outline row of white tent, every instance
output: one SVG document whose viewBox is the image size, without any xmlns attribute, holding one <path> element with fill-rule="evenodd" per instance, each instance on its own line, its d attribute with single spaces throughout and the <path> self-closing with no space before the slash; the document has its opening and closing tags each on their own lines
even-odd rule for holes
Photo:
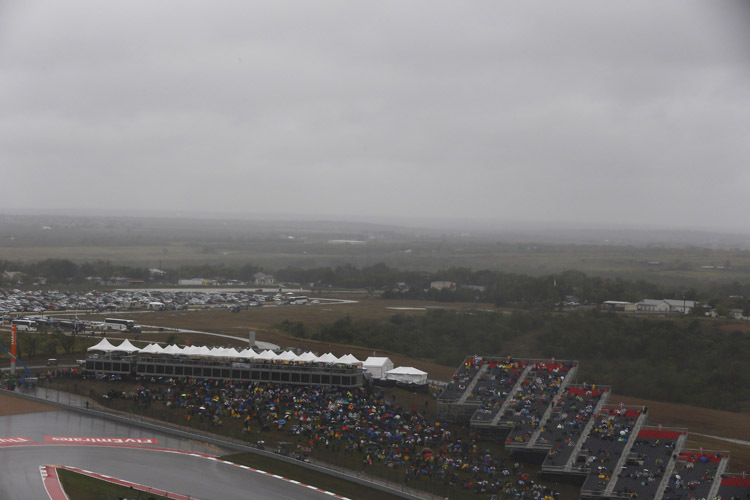
<svg viewBox="0 0 750 500">
<path fill-rule="evenodd" d="M 239 351 L 233 348 L 198 346 L 193 345 L 181 347 L 174 344 L 163 347 L 154 342 L 143 348 L 136 347 L 127 338 L 118 346 L 114 346 L 106 338 L 86 350 L 90 352 L 119 353 L 135 354 L 133 353 L 175 355 L 222 358 L 249 359 L 267 361 L 310 362 L 333 364 L 362 365 L 361 361 L 349 353 L 338 358 L 330 352 L 319 356 L 309 351 L 299 355 L 291 351 L 284 351 L 278 354 L 270 350 L 265 350 L 261 352 L 256 352 L 249 348 Z"/>
<path fill-rule="evenodd" d="M 329 352 L 318 357 L 310 351 L 297 355 L 291 351 L 284 351 L 278 354 L 270 350 L 265 350 L 259 353 L 249 348 L 239 351 L 233 348 L 199 346 L 191 346 L 180 347 L 174 344 L 163 347 L 156 343 L 152 343 L 143 348 L 136 347 L 127 338 L 118 346 L 114 346 L 106 338 L 86 350 L 90 352 L 119 353 L 133 354 L 138 353 L 150 354 L 179 355 L 197 357 L 208 357 L 228 359 L 244 359 L 266 361 L 299 362 L 333 364 L 342 364 L 362 367 L 376 378 L 389 379 L 409 383 L 422 384 L 426 383 L 427 373 L 412 367 L 399 367 L 394 369 L 393 363 L 389 358 L 381 357 L 370 357 L 363 362 L 351 354 L 338 357 Z"/>
</svg>

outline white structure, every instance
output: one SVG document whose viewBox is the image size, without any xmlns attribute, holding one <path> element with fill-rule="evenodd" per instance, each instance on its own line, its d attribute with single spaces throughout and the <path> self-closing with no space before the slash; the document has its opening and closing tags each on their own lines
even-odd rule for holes
<svg viewBox="0 0 750 500">
<path fill-rule="evenodd" d="M 388 357 L 369 357 L 364 361 L 363 366 L 364 370 L 370 374 L 375 378 L 382 379 L 386 379 L 386 372 L 394 369 L 394 364 Z"/>
<path fill-rule="evenodd" d="M 316 358 L 315 361 L 316 362 L 329 364 L 338 362 L 338 358 L 334 355 L 332 353 L 328 352 Z"/>
<path fill-rule="evenodd" d="M 691 300 L 675 299 L 645 299 L 642 301 L 637 303 L 636 306 L 638 312 L 649 313 L 660 313 L 664 314 L 669 313 L 676 313 L 689 314 L 696 307 L 696 302 Z"/>
<path fill-rule="evenodd" d="M 427 373 L 413 367 L 399 367 L 386 372 L 386 380 L 395 380 L 398 382 L 412 384 L 423 385 L 427 383 Z"/>
<path fill-rule="evenodd" d="M 657 299 L 645 299 L 636 304 L 637 312 L 660 313 L 664 313 L 668 312 L 669 308 L 665 301 Z"/>
<path fill-rule="evenodd" d="M 355 365 L 360 365 L 363 363 L 351 354 L 347 354 L 342 356 L 338 359 L 338 362 L 342 364 Z"/>
<path fill-rule="evenodd" d="M 430 285 L 430 289 L 443 290 L 456 290 L 456 283 L 449 281 L 432 281 Z"/>
<path fill-rule="evenodd" d="M 208 280 L 201 278 L 193 278 L 191 279 L 182 279 L 178 280 L 178 285 L 183 286 L 202 286 L 210 284 Z"/>
<path fill-rule="evenodd" d="M 272 285 L 275 283 L 275 279 L 272 275 L 261 272 L 258 272 L 253 275 L 253 283 L 259 286 Z"/>
<path fill-rule="evenodd" d="M 119 346 L 113 348 L 113 352 L 118 352 L 133 353 L 141 351 L 136 347 L 126 338 Z"/>
<path fill-rule="evenodd" d="M 104 337 L 100 342 L 93 346 L 88 348 L 87 351 L 99 351 L 107 353 L 112 352 L 116 348 Z"/>
</svg>

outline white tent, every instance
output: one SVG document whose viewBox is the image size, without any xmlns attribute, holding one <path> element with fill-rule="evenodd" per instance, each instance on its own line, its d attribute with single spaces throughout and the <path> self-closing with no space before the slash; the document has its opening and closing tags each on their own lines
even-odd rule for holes
<svg viewBox="0 0 750 500">
<path fill-rule="evenodd" d="M 176 355 L 180 354 L 184 354 L 182 350 L 178 345 L 172 344 L 163 349 L 162 353 L 165 354 Z"/>
<path fill-rule="evenodd" d="M 233 347 L 225 349 L 226 355 L 228 357 L 232 358 L 236 358 L 241 357 L 238 351 Z"/>
<path fill-rule="evenodd" d="M 279 356 L 275 359 L 282 361 L 292 361 L 296 359 L 297 357 L 294 353 L 293 351 L 285 351 L 278 355 Z"/>
<path fill-rule="evenodd" d="M 208 357 L 211 356 L 211 351 L 206 345 L 198 347 L 195 351 L 195 354 L 199 356 L 204 356 Z"/>
<path fill-rule="evenodd" d="M 87 351 L 101 351 L 106 353 L 111 352 L 115 350 L 115 346 L 114 346 L 104 337 L 100 342 L 93 346 L 88 348 Z"/>
<path fill-rule="evenodd" d="M 368 357 L 363 364 L 363 368 L 375 378 L 382 379 L 386 378 L 386 373 L 394 368 L 393 362 L 388 357 Z"/>
<path fill-rule="evenodd" d="M 295 361 L 300 362 L 312 362 L 316 360 L 317 356 L 313 353 L 310 351 L 308 351 L 296 357 Z"/>
<path fill-rule="evenodd" d="M 360 365 L 363 363 L 351 354 L 347 354 L 339 358 L 338 362 L 343 364 L 352 365 Z"/>
<path fill-rule="evenodd" d="M 269 360 L 273 360 L 277 359 L 277 355 L 272 351 L 270 350 L 266 350 L 264 351 L 258 355 L 256 359 L 264 360 L 268 361 Z"/>
<path fill-rule="evenodd" d="M 255 359 L 258 355 L 255 351 L 250 348 L 247 348 L 239 352 L 238 357 L 250 359 Z"/>
<path fill-rule="evenodd" d="M 387 370 L 385 378 L 389 380 L 395 380 L 399 382 L 422 385 L 427 383 L 427 373 L 412 367 L 398 367 L 388 371 Z"/>
<path fill-rule="evenodd" d="M 220 357 L 224 358 L 232 356 L 231 355 L 228 351 L 228 349 L 221 347 L 214 347 L 210 349 L 210 356 L 213 357 Z"/>
<path fill-rule="evenodd" d="M 163 349 L 159 344 L 153 343 L 145 347 L 140 350 L 141 353 L 154 354 L 159 354 L 163 352 Z"/>
<path fill-rule="evenodd" d="M 131 353 L 138 352 L 141 350 L 136 347 L 126 338 L 121 344 L 113 349 L 114 352 L 122 352 Z"/>
<path fill-rule="evenodd" d="M 201 355 L 200 348 L 194 345 L 188 345 L 190 346 L 185 346 L 182 350 L 182 354 L 190 356 L 197 356 Z"/>
<path fill-rule="evenodd" d="M 318 357 L 315 361 L 321 363 L 325 363 L 329 364 L 338 362 L 338 358 L 336 356 L 329 352 L 322 355 Z"/>
</svg>

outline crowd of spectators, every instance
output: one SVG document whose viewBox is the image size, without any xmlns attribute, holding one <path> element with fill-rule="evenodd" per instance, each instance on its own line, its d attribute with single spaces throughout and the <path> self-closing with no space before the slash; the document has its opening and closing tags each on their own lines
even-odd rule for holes
<svg viewBox="0 0 750 500">
<path fill-rule="evenodd" d="M 366 471 L 373 467 L 387 467 L 393 472 L 400 471 L 406 483 L 422 480 L 438 481 L 447 486 L 505 498 L 554 499 L 558 493 L 536 482 L 525 473 L 521 464 L 508 463 L 480 445 L 479 436 L 465 430 L 453 430 L 439 422 L 429 421 L 418 409 L 399 406 L 377 388 L 344 389 L 326 386 L 298 386 L 245 382 L 157 377 L 138 377 L 131 380 L 128 391 L 110 389 L 105 396 L 130 401 L 139 410 L 177 411 L 187 423 L 219 428 L 235 420 L 248 441 L 262 440 L 268 431 L 282 432 L 285 438 L 296 442 L 299 448 L 315 455 L 317 450 L 343 454 L 349 463 L 356 463 L 361 470 Z M 112 381 L 111 376 L 98 375 L 99 380 Z"/>
<path fill-rule="evenodd" d="M 550 450 L 545 460 L 545 466 L 563 466 L 567 463 L 574 449 L 595 409 L 603 397 L 609 393 L 609 388 L 601 389 L 594 386 L 581 385 L 567 388 L 564 395 L 557 399 L 552 414 L 543 427 L 537 443 L 541 445 L 550 445 Z"/>
<path fill-rule="evenodd" d="M 569 363 L 555 363 L 537 362 L 532 364 L 531 370 L 521 382 L 517 391 L 509 402 L 512 414 L 502 419 L 502 425 L 512 428 L 506 440 L 508 444 L 518 443 L 523 444 L 528 443 L 548 408 L 554 402 L 562 384 L 573 365 Z"/>
<path fill-rule="evenodd" d="M 683 451 L 679 455 L 675 466 L 663 495 L 663 500 L 679 500 L 685 498 L 695 498 L 700 499 L 707 498 L 714 483 L 720 462 L 729 456 L 718 453 L 699 451 Z"/>
<path fill-rule="evenodd" d="M 628 460 L 618 473 L 615 489 L 634 498 L 642 497 L 647 498 L 653 498 L 663 478 L 673 454 L 679 438 L 683 433 L 674 431 L 656 430 L 641 430 L 630 449 Z"/>
<path fill-rule="evenodd" d="M 589 472 L 582 489 L 590 491 L 603 491 L 611 479 L 616 465 L 626 446 L 638 418 L 645 412 L 645 408 L 639 409 L 620 407 L 622 408 L 604 408 L 596 416 L 595 424 L 587 437 L 582 449 L 587 457 L 586 462 Z"/>
<path fill-rule="evenodd" d="M 510 360 L 502 361 L 494 359 L 486 360 L 487 368 L 486 374 L 480 378 L 474 389 L 477 400 L 481 402 L 481 406 L 477 410 L 472 417 L 473 422 L 491 422 L 497 414 L 524 371 L 527 365 L 527 361 L 514 361 Z"/>
</svg>

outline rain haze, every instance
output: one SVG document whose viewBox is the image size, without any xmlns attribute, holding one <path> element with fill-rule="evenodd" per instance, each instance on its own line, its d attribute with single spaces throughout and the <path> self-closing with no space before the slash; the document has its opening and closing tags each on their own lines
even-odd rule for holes
<svg viewBox="0 0 750 500">
<path fill-rule="evenodd" d="M 578 224 L 750 230 L 745 216 L 750 210 L 750 37 L 750 8 L 745 2 L 643 1 L 613 2 L 366 2 L 2 1 L 0 8 L 0 164 L 4 179 L 0 210 L 106 213 L 286 214 L 333 219 L 403 220 L 420 219 L 472 220 L 474 224 L 556 222 Z"/>
</svg>

